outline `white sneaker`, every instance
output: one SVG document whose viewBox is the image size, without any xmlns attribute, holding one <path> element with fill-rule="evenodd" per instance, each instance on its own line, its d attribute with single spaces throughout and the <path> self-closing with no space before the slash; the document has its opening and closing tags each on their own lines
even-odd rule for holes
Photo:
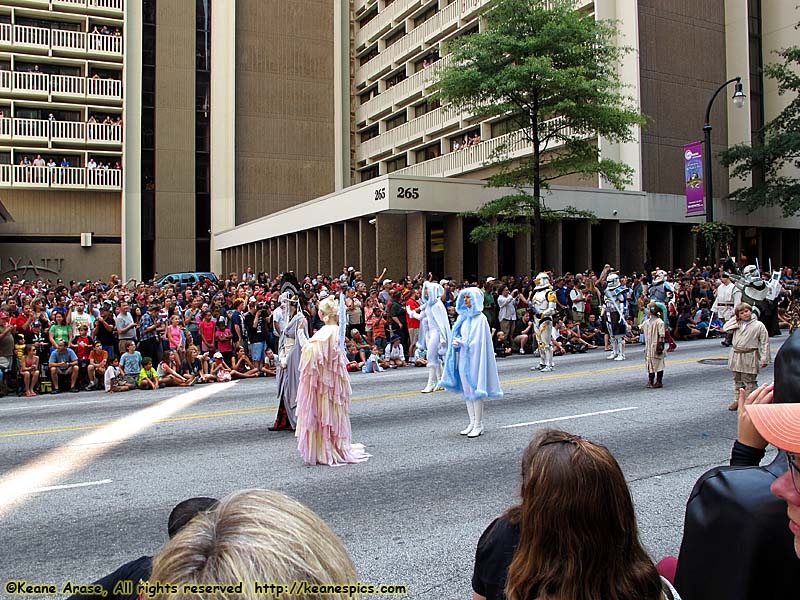
<svg viewBox="0 0 800 600">
<path fill-rule="evenodd" d="M 614 359 L 616 361 L 622 361 L 626 360 L 624 355 L 620 354 L 621 355 L 617 355 Z"/>
<path fill-rule="evenodd" d="M 612 352 L 613 353 L 609 355 L 605 358 L 608 360 L 617 360 L 617 355 Z"/>
<path fill-rule="evenodd" d="M 549 372 L 553 371 L 553 367 L 548 365 L 542 367 L 540 371 L 543 372 Z"/>
<path fill-rule="evenodd" d="M 519 354 L 524 355 L 525 353 L 525 352 L 524 348 L 520 348 L 519 350 Z"/>
</svg>

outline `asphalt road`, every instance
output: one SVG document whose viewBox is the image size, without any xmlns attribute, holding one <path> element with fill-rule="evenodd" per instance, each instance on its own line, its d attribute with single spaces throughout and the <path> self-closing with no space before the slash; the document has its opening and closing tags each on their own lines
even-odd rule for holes
<svg viewBox="0 0 800 600">
<path fill-rule="evenodd" d="M 679 549 L 685 502 L 696 478 L 710 467 L 727 462 L 736 427 L 735 415 L 725 410 L 732 397 L 732 376 L 720 359 L 727 355 L 716 340 L 680 344 L 677 352 L 669 355 L 663 390 L 647 390 L 641 347 L 628 347 L 628 362 L 607 361 L 603 349 L 557 359 L 554 373 L 530 372 L 535 359 L 520 355 L 499 361 L 505 398 L 487 402 L 485 435 L 470 441 L 456 434 L 468 421 L 462 400 L 451 393 L 419 394 L 427 378 L 424 369 L 409 368 L 352 377 L 354 400 L 351 412 L 354 442 L 364 443 L 373 457 L 366 463 L 335 468 L 303 465 L 291 434 L 266 431 L 275 414 L 275 381 L 271 379 L 122 394 L 83 393 L 33 398 L 5 398 L 0 401 L 0 569 L 3 579 L 23 579 L 33 583 L 90 582 L 139 555 L 155 553 L 166 539 L 167 515 L 178 501 L 203 494 L 218 497 L 245 488 L 270 488 L 289 494 L 315 509 L 344 540 L 365 583 L 407 583 L 411 598 L 469 598 L 475 543 L 488 523 L 516 501 L 521 453 L 536 429 L 556 426 L 606 445 L 620 462 L 634 495 L 642 539 L 656 560 Z M 143 422 L 138 411 L 150 407 L 162 419 L 153 425 Z M 772 381 L 772 365 L 762 372 L 760 382 Z M 19 489 L 37 491 L 11 500 Z M 773 338 L 773 352 L 786 338 Z M 36 468 L 23 471 L 34 460 L 42 461 Z"/>
</svg>

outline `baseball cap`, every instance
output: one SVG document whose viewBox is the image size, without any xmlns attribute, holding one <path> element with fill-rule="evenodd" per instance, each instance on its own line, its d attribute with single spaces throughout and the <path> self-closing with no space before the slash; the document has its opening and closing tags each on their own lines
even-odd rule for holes
<svg viewBox="0 0 800 600">
<path fill-rule="evenodd" d="M 756 404 L 745 406 L 750 418 L 757 430 L 766 441 L 778 448 L 793 454 L 800 454 L 800 402 L 790 404 Z"/>
<path fill-rule="evenodd" d="M 486 282 L 488 283 L 496 280 L 495 279 L 495 278 L 490 276 L 486 278 Z"/>
<path fill-rule="evenodd" d="M 223 356 L 221 352 L 215 352 L 212 358 L 219 359 L 223 358 Z"/>
<path fill-rule="evenodd" d="M 392 280 L 387 278 L 382 281 L 382 284 L 385 285 L 394 281 Z"/>
</svg>

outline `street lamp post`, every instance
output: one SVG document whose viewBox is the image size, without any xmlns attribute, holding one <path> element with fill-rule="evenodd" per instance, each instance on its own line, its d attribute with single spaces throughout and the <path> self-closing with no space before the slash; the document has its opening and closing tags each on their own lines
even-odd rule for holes
<svg viewBox="0 0 800 600">
<path fill-rule="evenodd" d="M 706 217 L 706 222 L 713 222 L 713 188 L 712 165 L 711 136 L 712 127 L 710 124 L 710 114 L 713 103 L 720 92 L 732 83 L 736 83 L 734 94 L 732 98 L 733 103 L 737 108 L 741 108 L 744 104 L 745 98 L 741 81 L 741 77 L 738 76 L 727 81 L 718 88 L 709 101 L 705 115 L 705 123 L 703 127 L 704 137 L 704 159 L 705 165 L 704 182 Z"/>
</svg>

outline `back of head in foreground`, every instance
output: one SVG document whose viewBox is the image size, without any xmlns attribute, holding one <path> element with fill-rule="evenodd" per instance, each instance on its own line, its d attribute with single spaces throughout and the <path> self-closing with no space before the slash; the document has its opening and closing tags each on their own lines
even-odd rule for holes
<svg viewBox="0 0 800 600">
<path fill-rule="evenodd" d="M 293 581 L 306 581 L 310 584 L 329 585 L 356 584 L 355 567 L 341 542 L 324 521 L 311 510 L 291 498 L 276 492 L 255 489 L 237 492 L 222 500 L 215 510 L 197 517 L 171 540 L 154 559 L 151 583 L 177 584 L 179 592 L 150 596 L 154 600 L 197 600 L 197 594 L 183 594 L 180 588 L 182 584 L 194 583 L 230 585 L 243 581 L 243 593 L 236 598 L 268 600 L 278 596 L 254 590 L 253 582 L 291 585 Z M 323 598 L 319 595 L 298 594 L 290 597 L 299 600 Z M 351 600 L 346 594 L 331 594 L 323 597 L 333 600 Z M 226 597 L 222 595 L 202 595 L 206 599 Z"/>
<path fill-rule="evenodd" d="M 614 598 L 618 600 L 654 600 L 662 598 L 662 583 L 653 563 L 641 544 L 631 495 L 618 463 L 605 447 L 559 430 L 543 430 L 536 435 L 524 452 L 522 464 L 522 503 L 508 511 L 507 519 L 520 525 L 520 540 L 509 568 L 505 592 L 508 600 L 528 600 L 535 598 L 586 600 L 597 598 Z"/>
</svg>

